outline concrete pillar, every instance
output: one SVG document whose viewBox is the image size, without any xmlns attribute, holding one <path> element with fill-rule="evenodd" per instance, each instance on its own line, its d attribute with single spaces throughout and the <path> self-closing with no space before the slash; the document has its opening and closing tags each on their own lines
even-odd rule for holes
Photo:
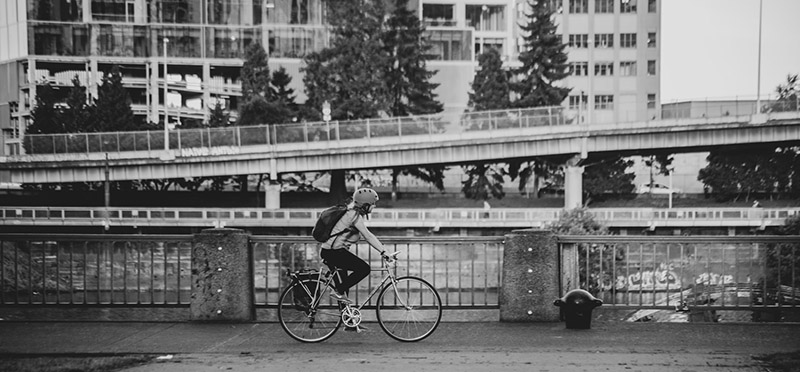
<svg viewBox="0 0 800 372">
<path fill-rule="evenodd" d="M 555 234 L 548 230 L 517 230 L 505 236 L 505 242 L 503 262 L 503 282 L 500 295 L 500 322 L 518 322 L 559 321 L 559 308 L 553 305 L 553 301 L 560 298 L 558 245 Z"/>
<path fill-rule="evenodd" d="M 254 310 L 253 274 L 249 242 L 249 236 L 246 232 L 236 229 L 206 229 L 193 237 L 192 276 L 193 287 L 190 306 L 191 321 L 247 322 L 255 319 Z"/>
<path fill-rule="evenodd" d="M 572 209 L 579 208 L 583 205 L 582 200 L 582 176 L 584 168 L 583 166 L 577 166 L 567 165 L 565 171 L 565 209 Z"/>
<path fill-rule="evenodd" d="M 280 209 L 281 205 L 280 200 L 280 192 L 281 186 L 277 183 L 268 182 L 265 188 L 265 209 Z"/>
</svg>

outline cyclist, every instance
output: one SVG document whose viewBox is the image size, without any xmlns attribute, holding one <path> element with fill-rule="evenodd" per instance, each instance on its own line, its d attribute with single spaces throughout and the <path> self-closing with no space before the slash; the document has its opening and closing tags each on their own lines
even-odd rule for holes
<svg viewBox="0 0 800 372">
<path fill-rule="evenodd" d="M 377 192 L 369 188 L 362 188 L 355 191 L 350 202 L 347 207 L 347 211 L 336 224 L 331 232 L 332 237 L 320 245 L 320 255 L 328 264 L 340 269 L 341 282 L 336 283 L 336 289 L 330 296 L 342 303 L 351 303 L 347 296 L 347 291 L 370 274 L 370 265 L 349 250 L 350 246 L 359 241 L 362 236 L 369 245 L 380 252 L 383 257 L 385 251 L 383 245 L 366 226 L 364 220 L 371 213 L 379 199 Z M 346 230 L 346 232 L 336 235 L 336 234 Z M 348 276 L 347 271 L 352 271 Z"/>
</svg>

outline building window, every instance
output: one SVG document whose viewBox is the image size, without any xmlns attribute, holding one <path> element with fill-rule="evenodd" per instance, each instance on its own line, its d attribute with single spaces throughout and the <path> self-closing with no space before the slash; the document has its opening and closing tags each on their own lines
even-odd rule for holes
<svg viewBox="0 0 800 372">
<path fill-rule="evenodd" d="M 595 0 L 595 13 L 613 13 L 614 11 L 614 0 Z"/>
<path fill-rule="evenodd" d="M 655 109 L 656 107 L 656 94 L 648 94 L 647 97 L 647 108 L 650 109 Z"/>
<path fill-rule="evenodd" d="M 620 0 L 620 13 L 636 13 L 637 11 L 637 0 Z"/>
<path fill-rule="evenodd" d="M 568 46 L 574 48 L 587 48 L 588 46 L 588 35 L 586 34 L 570 34 L 569 37 Z"/>
<path fill-rule="evenodd" d="M 548 9 L 554 12 L 559 14 L 563 13 L 563 11 L 562 0 L 548 0 L 547 3 Z"/>
<path fill-rule="evenodd" d="M 569 9 L 570 13 L 588 13 L 588 0 L 570 0 L 569 4 L 570 8 Z"/>
<path fill-rule="evenodd" d="M 478 31 L 505 31 L 505 6 L 472 5 L 467 5 L 465 9 L 466 11 L 466 22 L 468 26 L 473 28 Z"/>
<path fill-rule="evenodd" d="M 594 109 L 609 110 L 613 110 L 613 95 L 595 95 L 594 104 Z"/>
<path fill-rule="evenodd" d="M 573 76 L 588 76 L 588 62 L 572 62 L 571 65 L 571 71 Z"/>
<path fill-rule="evenodd" d="M 429 40 L 432 49 L 428 52 L 435 60 L 471 60 L 472 56 L 470 44 L 472 39 L 472 33 L 453 30 L 427 30 Z"/>
<path fill-rule="evenodd" d="M 455 26 L 456 24 L 454 13 L 454 4 L 423 4 L 423 20 L 427 26 Z"/>
<path fill-rule="evenodd" d="M 613 34 L 595 34 L 594 41 L 596 49 L 597 48 L 613 48 Z"/>
<path fill-rule="evenodd" d="M 503 58 L 504 54 L 504 43 L 505 39 L 501 38 L 476 38 L 476 42 L 474 46 L 476 55 L 478 55 L 486 52 L 490 49 L 495 49 Z"/>
<path fill-rule="evenodd" d="M 648 33 L 647 46 L 649 48 L 655 48 L 656 46 L 656 33 L 654 32 L 650 32 Z"/>
<path fill-rule="evenodd" d="M 620 63 L 620 68 L 619 75 L 622 76 L 636 76 L 637 72 L 636 63 L 635 61 L 623 61 L 621 62 Z"/>
<path fill-rule="evenodd" d="M 578 110 L 582 108 L 582 107 L 586 107 L 588 102 L 588 96 L 584 95 L 577 96 L 575 95 L 571 95 L 573 96 L 569 96 L 569 109 L 576 110 Z"/>
<path fill-rule="evenodd" d="M 636 48 L 637 46 L 636 37 L 636 33 L 624 33 L 620 34 L 620 47 L 625 48 Z"/>
<path fill-rule="evenodd" d="M 653 76 L 657 75 L 656 74 L 656 61 L 654 60 L 648 60 L 647 63 L 647 67 L 648 75 Z"/>
<path fill-rule="evenodd" d="M 594 68 L 594 72 L 595 76 L 613 76 L 613 63 L 611 62 L 600 62 L 595 64 Z"/>
<path fill-rule="evenodd" d="M 648 0 L 648 12 L 651 13 L 656 13 L 657 11 L 657 0 Z"/>
</svg>

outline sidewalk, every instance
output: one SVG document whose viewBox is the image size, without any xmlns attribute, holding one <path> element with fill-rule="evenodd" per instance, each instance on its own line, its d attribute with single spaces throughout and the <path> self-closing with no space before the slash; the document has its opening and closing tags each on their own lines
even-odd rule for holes
<svg viewBox="0 0 800 372">
<path fill-rule="evenodd" d="M 66 355 L 151 354 L 164 356 L 162 364 L 138 367 L 134 371 L 192 371 L 219 370 L 220 365 L 244 371 L 258 370 L 265 358 L 287 368 L 299 363 L 305 368 L 318 363 L 330 367 L 323 370 L 348 370 L 359 364 L 381 363 L 387 366 L 402 366 L 419 362 L 418 370 L 426 370 L 424 366 L 439 366 L 438 371 L 461 370 L 489 370 L 487 363 L 506 370 L 546 370 L 551 367 L 571 365 L 573 370 L 624 370 L 624 366 L 637 366 L 636 370 L 664 370 L 666 366 L 687 368 L 697 371 L 735 370 L 740 371 L 762 370 L 754 356 L 787 352 L 800 352 L 800 324 L 644 323 L 616 322 L 599 324 L 588 330 L 567 330 L 562 323 L 443 323 L 431 337 L 418 343 L 400 343 L 386 336 L 377 324 L 366 324 L 370 331 L 360 334 L 341 331 L 321 344 L 302 344 L 289 338 L 277 323 L 217 324 L 117 322 L 9 322 L 0 322 L 0 355 Z M 541 369 L 531 369 L 531 363 L 538 365 Z M 340 361 L 333 368 L 330 361 Z"/>
</svg>

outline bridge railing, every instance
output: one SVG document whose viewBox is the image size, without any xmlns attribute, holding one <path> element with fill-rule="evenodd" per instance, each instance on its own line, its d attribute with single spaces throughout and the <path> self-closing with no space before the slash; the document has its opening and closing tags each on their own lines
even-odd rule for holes
<svg viewBox="0 0 800 372">
<path fill-rule="evenodd" d="M 117 226 L 203 226 L 210 227 L 313 226 L 322 209 L 290 209 L 268 210 L 257 208 L 188 208 L 100 207 L 2 207 L 0 211 L 0 225 Z M 598 220 L 611 227 L 640 227 L 743 226 L 782 226 L 786 218 L 799 214 L 800 208 L 743 208 L 593 208 L 589 210 Z M 564 208 L 495 208 L 488 210 L 476 208 L 436 208 L 432 209 L 377 209 L 371 216 L 371 225 L 384 227 L 543 227 L 557 220 Z"/>
<path fill-rule="evenodd" d="M 350 140 L 389 137 L 428 136 L 445 133 L 458 133 L 468 131 L 491 131 L 500 129 L 563 125 L 574 123 L 574 117 L 561 106 L 449 114 L 445 113 L 419 116 L 341 121 L 292 123 L 271 125 L 239 126 L 220 128 L 206 128 L 175 130 L 168 132 L 169 150 L 229 146 L 251 146 Z M 153 131 L 55 134 L 28 134 L 23 138 L 27 155 L 46 154 L 61 154 L 139 152 L 165 151 L 163 130 Z"/>
<path fill-rule="evenodd" d="M 0 305 L 61 305 L 138 307 L 186 307 L 191 303 L 192 283 L 192 235 L 94 235 L 0 234 Z M 502 263 L 502 237 L 449 237 L 443 238 L 383 237 L 382 241 L 389 251 L 402 251 L 398 274 L 422 276 L 437 288 L 447 308 L 478 308 L 497 307 Z M 250 242 L 254 272 L 255 305 L 261 307 L 275 307 L 280 292 L 288 283 L 287 270 L 316 269 L 320 267 L 316 242 L 310 237 L 252 236 Z M 366 298 L 372 286 L 381 280 L 377 271 L 351 290 L 351 298 Z M 365 245 L 357 244 L 353 251 L 377 267 L 381 258 Z"/>
<path fill-rule="evenodd" d="M 603 306 L 630 308 L 665 309 L 682 311 L 695 310 L 766 310 L 784 307 L 800 308 L 800 236 L 695 236 L 690 237 L 664 236 L 559 236 L 559 245 L 562 253 L 563 271 L 562 281 L 564 288 L 583 288 L 604 301 Z M 756 312 L 754 316 L 768 316 Z"/>
</svg>

